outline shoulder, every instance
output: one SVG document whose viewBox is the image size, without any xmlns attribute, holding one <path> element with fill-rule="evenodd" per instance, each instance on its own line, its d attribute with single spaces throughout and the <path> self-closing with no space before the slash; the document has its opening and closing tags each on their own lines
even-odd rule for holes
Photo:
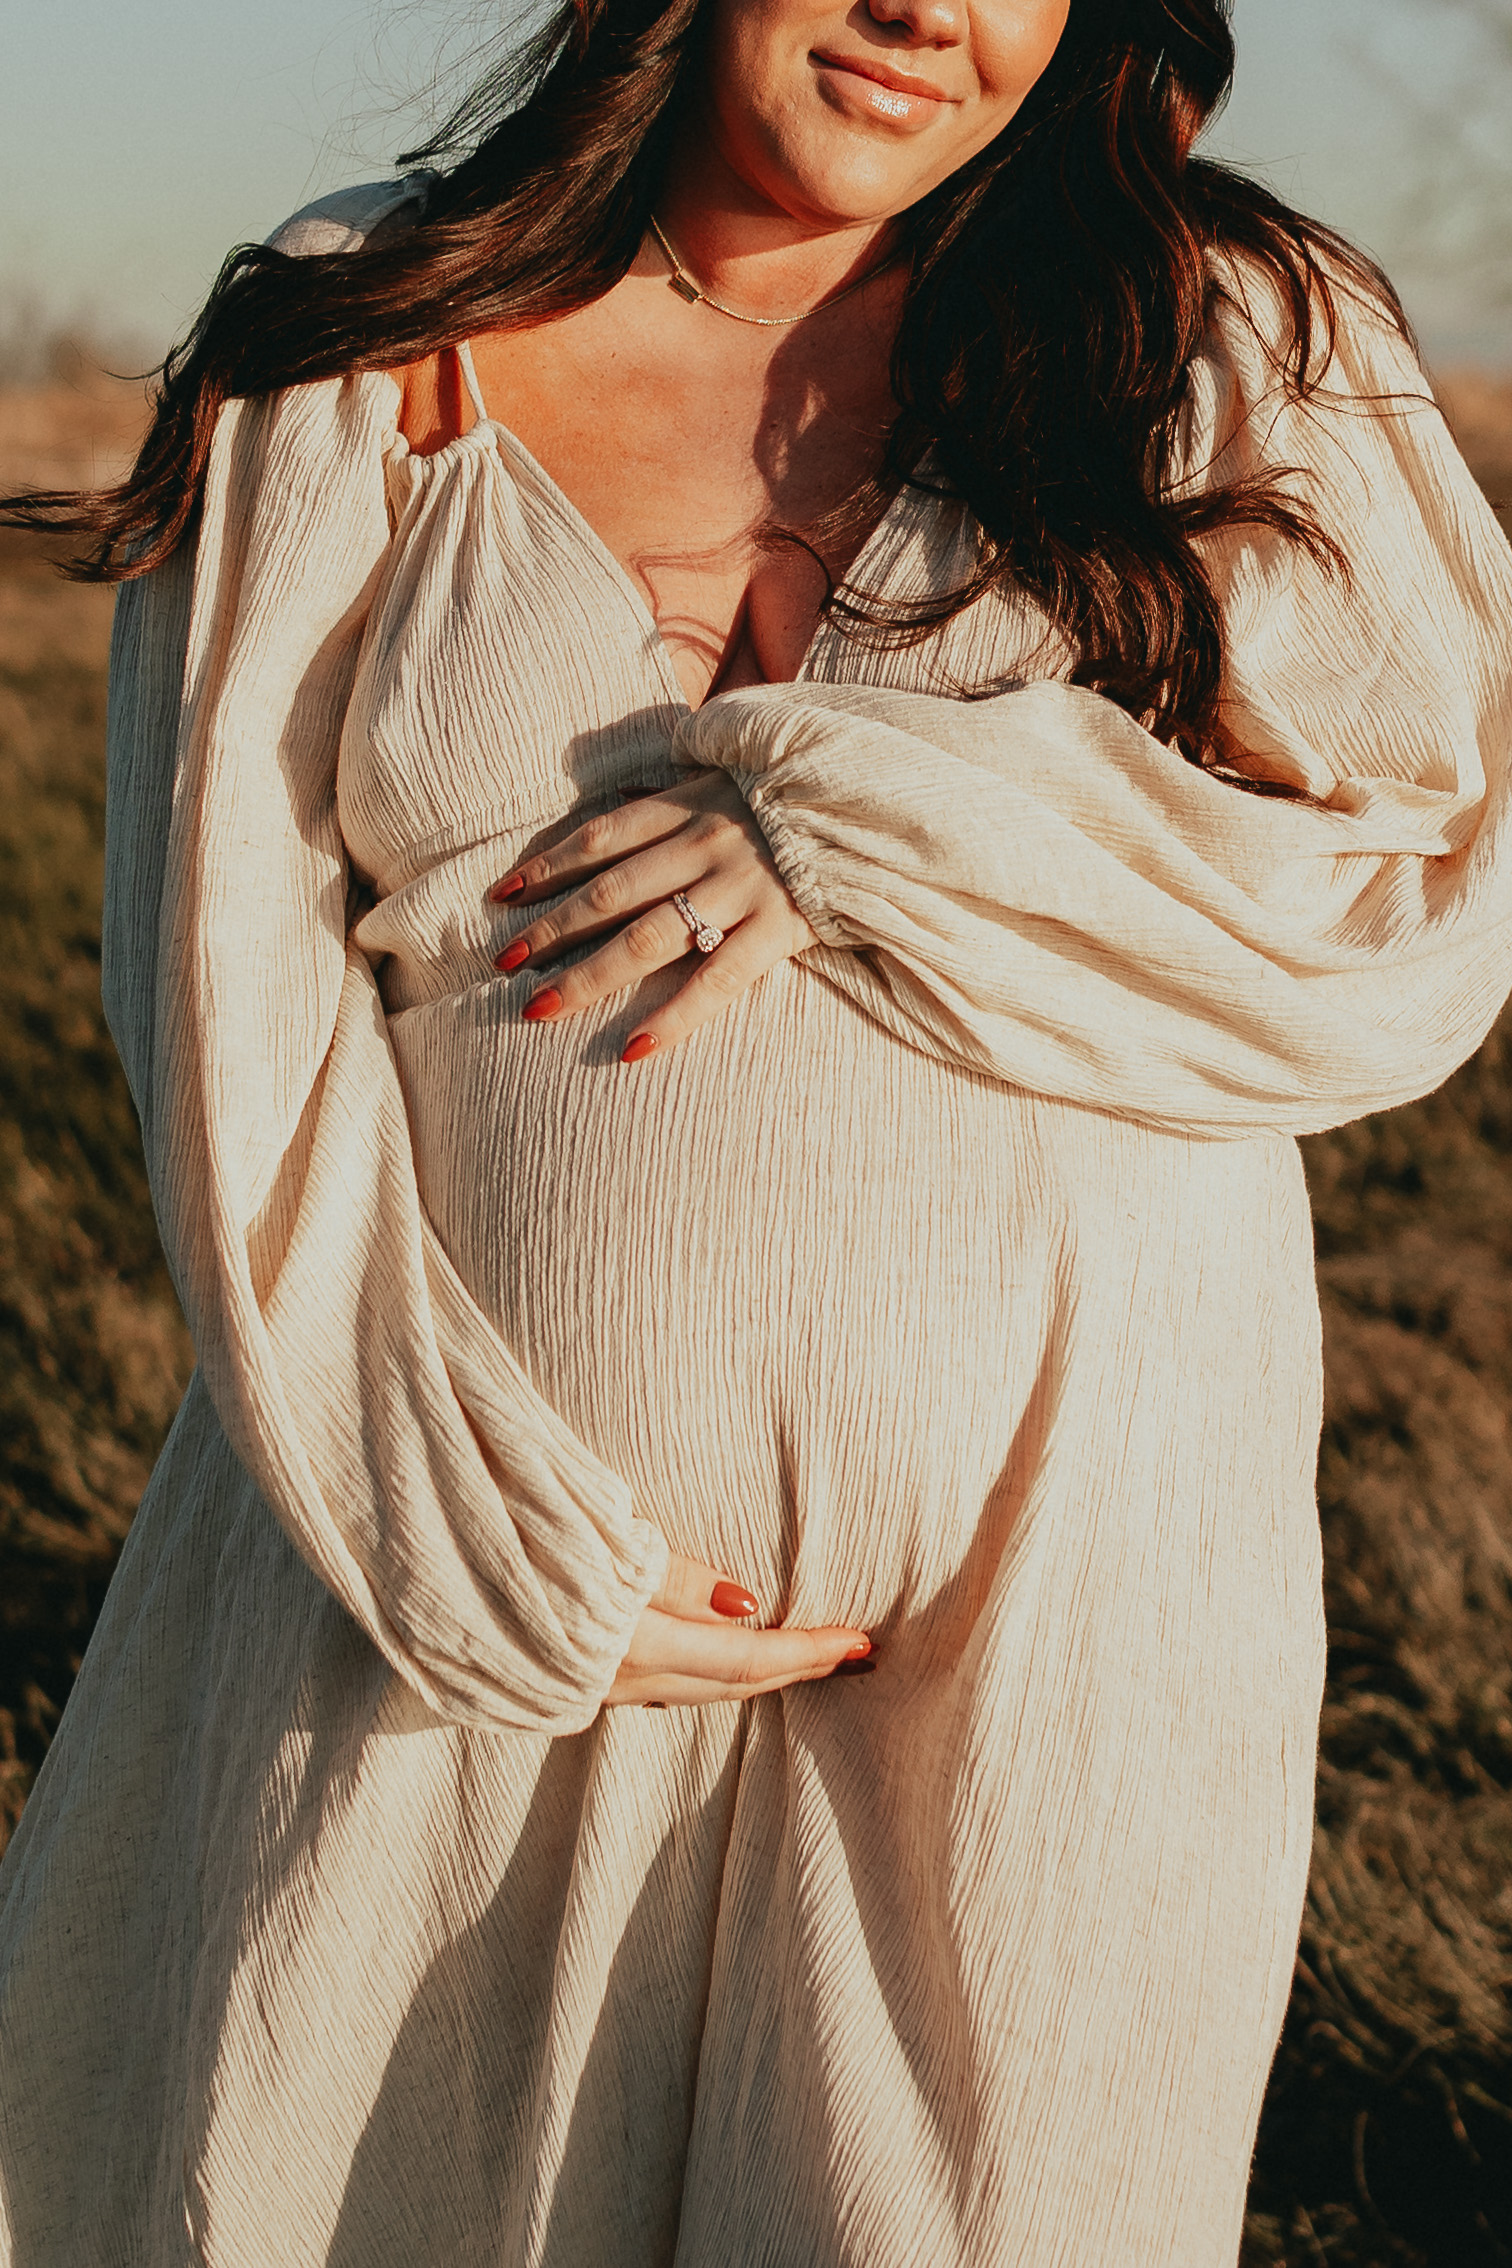
<svg viewBox="0 0 1512 2268">
<path fill-rule="evenodd" d="M 353 510 L 350 488 L 364 508 L 383 493 L 383 467 L 394 442 L 403 387 L 384 369 L 356 368 L 328 378 L 300 381 L 228 400 L 218 414 L 212 476 L 225 486 L 224 509 L 236 519 L 254 509 L 301 512 L 309 498 L 329 486 L 344 497 L 343 510 Z M 421 216 L 434 174 L 416 173 L 393 180 L 357 185 L 329 194 L 299 209 L 266 239 L 266 248 L 301 260 L 356 252 L 388 222 L 404 224 Z"/>
<path fill-rule="evenodd" d="M 1306 379 L 1307 388 L 1355 390 L 1355 379 L 1384 368 L 1397 381 L 1407 376 L 1415 393 L 1429 390 L 1416 346 L 1387 280 L 1367 259 L 1325 241 L 1313 247 L 1313 277 L 1306 295 L 1312 336 Z M 1209 310 L 1205 350 L 1215 358 L 1274 382 L 1290 364 L 1298 344 L 1297 308 L 1278 271 L 1251 252 L 1221 247 L 1208 254 Z"/>
<path fill-rule="evenodd" d="M 266 240 L 271 249 L 299 258 L 328 256 L 356 251 L 388 223 L 404 225 L 422 217 L 436 173 L 421 170 L 390 181 L 362 184 L 334 192 L 298 210 Z M 376 388 L 386 410 L 385 448 L 391 443 L 396 429 L 409 437 L 414 418 L 409 405 L 414 373 L 407 369 L 380 375 L 368 372 L 360 382 L 370 393 Z"/>
<path fill-rule="evenodd" d="M 266 240 L 269 248 L 297 257 L 329 256 L 358 250 L 383 223 L 405 217 L 421 217 L 435 175 L 429 171 L 412 173 L 395 180 L 363 184 L 339 190 L 306 205 L 281 224 Z"/>
<path fill-rule="evenodd" d="M 1307 299 L 1309 331 L 1303 372 L 1297 308 L 1277 272 L 1248 252 L 1222 248 L 1208 254 L 1209 303 L 1202 343 L 1191 364 L 1177 451 L 1179 479 L 1206 473 L 1238 479 L 1270 462 L 1305 463 L 1354 446 L 1362 420 L 1443 424 L 1415 345 L 1385 287 L 1376 287 L 1366 267 L 1356 270 L 1323 247 Z"/>
<path fill-rule="evenodd" d="M 266 239 L 268 248 L 297 258 L 314 258 L 355 252 L 388 223 L 404 225 L 422 217 L 436 174 L 420 170 L 396 179 L 350 186 L 304 205 Z M 343 384 L 333 381 L 326 386 L 306 386 L 295 390 L 307 416 L 324 409 L 339 411 L 349 394 L 378 409 L 381 447 L 385 454 L 393 440 L 408 393 L 408 372 L 357 373 Z"/>
</svg>

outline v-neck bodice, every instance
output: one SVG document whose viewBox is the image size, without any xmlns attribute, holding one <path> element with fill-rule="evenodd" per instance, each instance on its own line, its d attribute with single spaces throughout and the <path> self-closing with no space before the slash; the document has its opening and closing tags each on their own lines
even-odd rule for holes
<svg viewBox="0 0 1512 2268">
<path fill-rule="evenodd" d="M 382 896 L 488 835 L 506 859 L 570 814 L 604 806 L 622 787 L 669 782 L 669 740 L 689 708 L 658 625 L 633 578 L 555 479 L 502 421 L 486 415 L 434 454 L 418 455 L 397 435 L 386 464 L 394 543 L 373 603 L 343 744 L 338 791 L 343 831 L 354 862 Z M 1035 637 L 1010 607 L 991 599 L 920 647 L 880 653 L 821 619 L 797 675 L 822 681 L 860 680 L 938 691 L 969 675 L 1008 673 Z M 975 545 L 960 507 L 902 490 L 863 546 L 849 580 L 883 596 L 932 590 L 970 570 Z"/>
<path fill-rule="evenodd" d="M 565 542 L 579 544 L 587 562 L 597 561 L 608 589 L 620 588 L 638 624 L 648 636 L 648 648 L 679 711 L 692 709 L 658 620 L 635 577 L 584 512 L 511 427 L 492 415 L 482 388 L 470 342 L 464 341 L 455 348 L 456 364 L 473 413 L 468 432 L 491 436 L 522 478 L 532 483 L 558 510 Z M 874 550 L 885 549 L 892 524 L 900 512 L 907 517 L 917 512 L 918 499 L 896 494 L 855 553 L 845 579 L 852 587 L 865 588 L 872 570 Z M 825 624 L 818 620 L 794 673 L 794 682 L 810 677 L 810 661 L 819 649 Z M 717 698 L 717 688 L 704 697 Z"/>
</svg>

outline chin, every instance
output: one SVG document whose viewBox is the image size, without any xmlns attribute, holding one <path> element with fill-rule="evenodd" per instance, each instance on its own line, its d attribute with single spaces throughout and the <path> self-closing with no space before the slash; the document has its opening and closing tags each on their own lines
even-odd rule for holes
<svg viewBox="0 0 1512 2268">
<path fill-rule="evenodd" d="M 918 201 L 933 184 L 932 177 L 921 178 L 916 166 L 899 167 L 887 146 L 857 147 L 783 151 L 771 185 L 777 200 L 798 220 L 830 227 L 864 226 L 889 221 Z"/>
</svg>

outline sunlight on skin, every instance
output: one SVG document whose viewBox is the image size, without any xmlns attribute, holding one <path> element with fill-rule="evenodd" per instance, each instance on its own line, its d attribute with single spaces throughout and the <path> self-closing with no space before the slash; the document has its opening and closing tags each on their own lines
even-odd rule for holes
<svg viewBox="0 0 1512 2268">
<path fill-rule="evenodd" d="M 1007 126 L 1053 56 L 1068 15 L 1068 0 L 871 0 L 846 12 L 808 0 L 715 0 L 705 98 L 673 153 L 659 217 L 693 278 L 745 314 L 790 312 L 877 270 L 871 281 L 798 324 L 774 329 L 735 320 L 669 290 L 666 254 L 650 237 L 626 278 L 601 299 L 560 321 L 475 342 L 483 388 L 644 593 L 688 702 L 798 673 L 825 598 L 825 569 L 796 544 L 762 545 L 764 527 L 802 528 L 842 502 L 872 471 L 893 411 L 888 370 L 904 278 L 886 263 L 890 223 Z M 599 950 L 532 995 L 525 1013 L 540 1024 L 567 1018 L 687 953 L 688 928 L 669 900 L 682 891 L 728 939 L 630 1039 L 627 1062 L 677 1045 L 773 966 L 815 942 L 738 791 L 722 776 L 637 802 L 538 856 L 496 887 L 497 900 L 525 905 L 572 890 L 562 905 L 512 938 L 501 967 L 540 970 L 565 948 L 613 930 Z"/>
<path fill-rule="evenodd" d="M 1069 0 L 884 0 L 843 10 L 799 0 L 717 0 L 711 33 L 709 102 L 674 154 L 660 218 L 701 282 L 736 305 L 766 314 L 809 305 L 873 261 L 889 222 L 935 188 L 1006 127 L 1049 64 L 1069 16 Z"/>
<path fill-rule="evenodd" d="M 825 572 L 796 546 L 762 547 L 763 528 L 804 528 L 851 495 L 873 469 L 894 411 L 887 372 L 904 279 L 887 261 L 891 223 L 1007 126 L 1055 52 L 1069 0 L 878 0 L 846 10 L 802 0 L 718 0 L 711 32 L 707 89 L 673 154 L 657 217 L 696 283 L 742 313 L 775 318 L 817 308 L 803 324 L 773 329 L 732 321 L 669 290 L 668 258 L 649 234 L 629 274 L 605 297 L 550 325 L 474 341 L 485 398 L 548 471 L 643 592 L 690 704 L 737 684 L 791 678 L 803 659 L 825 594 Z M 415 448 L 442 447 L 467 421 L 452 373 L 436 357 L 409 374 L 402 424 Z M 831 306 L 820 304 L 863 276 L 872 280 Z M 832 575 L 850 561 L 826 557 Z"/>
</svg>

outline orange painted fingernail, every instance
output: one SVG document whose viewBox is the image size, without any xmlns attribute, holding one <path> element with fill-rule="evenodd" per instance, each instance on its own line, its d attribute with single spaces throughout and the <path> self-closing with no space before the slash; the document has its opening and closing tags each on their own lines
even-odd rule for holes
<svg viewBox="0 0 1512 2268">
<path fill-rule="evenodd" d="M 758 1601 L 740 1586 L 723 1579 L 712 1588 L 709 1604 L 716 1613 L 735 1619 L 749 1618 L 758 1612 Z"/>
<path fill-rule="evenodd" d="M 620 1060 L 623 1064 L 631 1064 L 643 1060 L 656 1050 L 658 1043 L 656 1036 L 648 1033 L 634 1035 L 623 1051 Z M 752 1608 L 744 1611 L 755 1612 L 754 1603 Z"/>
<path fill-rule="evenodd" d="M 507 902 L 522 892 L 525 886 L 523 875 L 517 873 L 506 877 L 492 888 L 489 893 L 491 901 L 497 903 Z"/>
<path fill-rule="evenodd" d="M 864 1638 L 848 1650 L 848 1658 L 852 1659 L 866 1657 L 873 1653 L 872 1641 L 868 1638 Z"/>
<path fill-rule="evenodd" d="M 523 1020 L 535 1022 L 552 1019 L 562 1008 L 562 999 L 558 990 L 548 987 L 533 995 L 523 1008 Z"/>
<path fill-rule="evenodd" d="M 522 939 L 516 939 L 496 957 L 495 967 L 506 973 L 510 973 L 520 966 L 528 959 L 530 952 L 530 945 Z"/>
</svg>

